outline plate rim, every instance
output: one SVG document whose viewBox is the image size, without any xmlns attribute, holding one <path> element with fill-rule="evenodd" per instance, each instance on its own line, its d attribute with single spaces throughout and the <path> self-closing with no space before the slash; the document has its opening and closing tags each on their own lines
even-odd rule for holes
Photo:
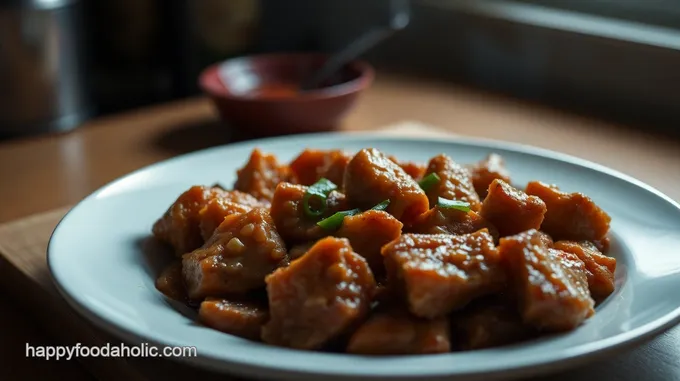
<svg viewBox="0 0 680 381">
<path fill-rule="evenodd" d="M 297 139 L 304 141 L 326 137 L 354 141 L 377 139 L 383 141 L 452 143 L 490 149 L 501 149 L 563 162 L 602 173 L 629 183 L 662 199 L 680 212 L 680 203 L 654 187 L 622 172 L 597 163 L 568 154 L 527 144 L 491 139 L 456 135 L 446 136 L 406 136 L 374 131 L 353 131 L 346 132 L 300 134 L 243 141 L 216 146 L 179 155 L 147 165 L 118 177 L 95 190 L 74 205 L 58 222 L 49 238 L 46 259 L 51 280 L 58 292 L 76 312 L 98 327 L 128 342 L 137 343 L 147 343 L 161 347 L 173 344 L 158 341 L 144 334 L 140 334 L 92 311 L 62 287 L 54 270 L 53 242 L 60 228 L 72 212 L 107 189 L 140 173 L 178 161 L 216 151 L 247 146 L 255 147 L 262 144 L 269 144 Z M 282 376 L 288 377 L 323 376 L 330 379 L 354 377 L 368 379 L 384 378 L 409 379 L 426 377 L 431 378 L 445 378 L 486 379 L 504 376 L 512 378 L 568 368 L 577 363 L 584 363 L 621 349 L 653 338 L 680 323 L 680 304 L 675 309 L 661 317 L 634 329 L 596 342 L 581 344 L 580 347 L 589 347 L 578 352 L 556 358 L 549 358 L 529 364 L 520 364 L 499 369 L 464 373 L 438 372 L 411 372 L 399 375 L 387 374 L 346 373 L 328 371 L 323 373 L 267 364 L 256 365 L 207 355 L 179 358 L 177 360 L 217 371 L 250 376 L 254 374 L 265 377 Z"/>
</svg>

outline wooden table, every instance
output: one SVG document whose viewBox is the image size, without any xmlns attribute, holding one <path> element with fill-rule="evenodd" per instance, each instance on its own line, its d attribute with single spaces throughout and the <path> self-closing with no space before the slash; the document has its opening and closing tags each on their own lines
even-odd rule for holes
<svg viewBox="0 0 680 381">
<path fill-rule="evenodd" d="M 518 142 L 556 150 L 575 155 L 609 166 L 636 177 L 656 187 L 676 200 L 680 199 L 680 141 L 619 125 L 598 121 L 452 85 L 411 78 L 379 76 L 375 84 L 364 96 L 342 126 L 343 130 L 369 130 L 405 120 L 416 120 L 440 127 L 459 134 Z M 146 165 L 183 153 L 229 142 L 230 136 L 217 120 L 216 114 L 207 100 L 202 98 L 187 100 L 92 121 L 76 131 L 66 134 L 11 141 L 0 143 L 0 223 L 35 213 L 74 203 L 99 187 L 121 175 Z M 18 306 L 16 302 L 9 300 L 0 304 L 0 324 L 3 328 L 0 355 L 3 363 L 12 363 L 8 374 L 3 372 L 3 379 L 51 378 L 90 379 L 89 375 L 75 362 L 52 362 L 25 359 L 25 342 L 39 345 L 54 344 Z M 631 369 L 648 369 L 661 380 L 680 374 L 680 335 L 677 328 L 644 349 L 655 353 L 645 356 L 629 355 L 621 362 L 639 361 L 659 355 L 658 363 L 631 364 Z M 612 369 L 612 380 L 624 373 Z"/>
</svg>

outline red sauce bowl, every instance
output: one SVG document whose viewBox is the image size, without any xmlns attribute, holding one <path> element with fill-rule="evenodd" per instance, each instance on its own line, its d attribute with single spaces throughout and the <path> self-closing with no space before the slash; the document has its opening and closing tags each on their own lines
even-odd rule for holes
<svg viewBox="0 0 680 381">
<path fill-rule="evenodd" d="M 322 66 L 328 56 L 314 53 L 293 53 L 259 55 L 232 59 L 212 65 L 204 70 L 199 77 L 199 84 L 203 91 L 210 96 L 222 118 L 234 128 L 252 135 L 274 135 L 334 130 L 355 103 L 360 93 L 372 83 L 375 72 L 370 65 L 361 61 L 350 62 L 338 73 L 317 89 L 302 92 L 297 89 L 303 79 Z"/>
</svg>

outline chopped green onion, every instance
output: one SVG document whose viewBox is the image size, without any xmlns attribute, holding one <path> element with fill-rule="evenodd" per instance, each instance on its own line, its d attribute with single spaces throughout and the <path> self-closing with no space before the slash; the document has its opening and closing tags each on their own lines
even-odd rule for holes
<svg viewBox="0 0 680 381">
<path fill-rule="evenodd" d="M 302 200 L 304 213 L 309 217 L 317 217 L 322 215 L 326 209 L 326 202 L 328 194 L 338 188 L 335 184 L 324 178 L 322 178 L 308 188 Z M 310 204 L 313 198 L 318 201 L 318 208 L 313 208 Z"/>
<path fill-rule="evenodd" d="M 470 204 L 464 201 L 450 200 L 440 197 L 439 196 L 437 206 L 441 208 L 448 209 L 455 209 L 464 212 L 470 212 Z"/>
<path fill-rule="evenodd" d="M 214 183 L 211 187 L 212 188 L 219 188 L 223 190 L 227 190 L 227 188 L 220 183 L 218 182 Z"/>
<path fill-rule="evenodd" d="M 422 190 L 426 192 L 428 191 L 435 185 L 440 181 L 440 177 L 435 173 L 430 173 L 430 174 L 423 178 L 419 183 L 420 186 Z"/>
<path fill-rule="evenodd" d="M 388 198 L 380 203 L 374 206 L 371 210 L 375 210 L 382 211 L 386 210 L 390 203 L 390 201 Z"/>
<path fill-rule="evenodd" d="M 342 225 L 343 221 L 346 216 L 352 216 L 361 213 L 361 209 L 351 209 L 353 210 L 341 211 L 337 212 L 331 216 L 318 222 L 317 221 L 317 225 L 326 230 L 337 230 Z"/>
</svg>

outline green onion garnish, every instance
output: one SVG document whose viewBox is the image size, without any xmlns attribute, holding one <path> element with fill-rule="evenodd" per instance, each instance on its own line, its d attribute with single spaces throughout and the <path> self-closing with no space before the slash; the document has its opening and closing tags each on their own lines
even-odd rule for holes
<svg viewBox="0 0 680 381">
<path fill-rule="evenodd" d="M 385 211 L 389 205 L 391 200 L 387 199 L 372 207 L 371 210 Z"/>
<path fill-rule="evenodd" d="M 317 217 L 323 214 L 326 209 L 326 202 L 328 194 L 338 188 L 335 184 L 324 178 L 322 178 L 308 188 L 302 200 L 304 213 L 309 217 Z M 319 206 L 313 208 L 310 203 L 313 199 L 317 200 Z"/>
<path fill-rule="evenodd" d="M 437 206 L 441 208 L 448 209 L 455 209 L 464 212 L 468 212 L 471 210 L 468 202 L 463 201 L 451 200 L 439 197 Z"/>
<path fill-rule="evenodd" d="M 337 212 L 331 216 L 318 222 L 317 221 L 317 225 L 326 230 L 335 230 L 339 229 L 343 222 L 345 216 L 352 216 L 362 212 L 359 208 L 350 210 Z"/>
<path fill-rule="evenodd" d="M 419 183 L 420 186 L 422 190 L 426 192 L 428 191 L 435 185 L 440 181 L 440 177 L 435 173 L 430 173 L 430 174 L 423 178 Z"/>
<path fill-rule="evenodd" d="M 336 230 L 340 228 L 346 216 L 353 216 L 362 212 L 361 209 L 356 208 L 351 210 L 341 211 L 337 212 L 331 216 L 316 223 L 316 224 L 326 230 Z M 390 203 L 390 199 L 387 199 L 374 206 L 371 210 L 383 211 L 387 208 Z"/>
</svg>

